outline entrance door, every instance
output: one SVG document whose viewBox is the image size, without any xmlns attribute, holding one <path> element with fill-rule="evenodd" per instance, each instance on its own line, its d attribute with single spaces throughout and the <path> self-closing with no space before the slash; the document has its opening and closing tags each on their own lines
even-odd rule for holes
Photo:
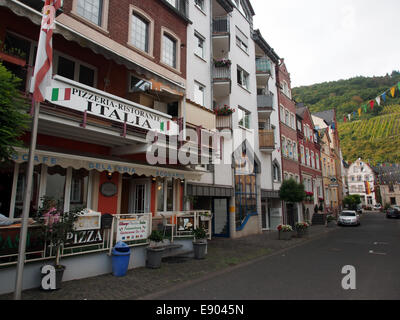
<svg viewBox="0 0 400 320">
<path fill-rule="evenodd" d="M 131 180 L 129 210 L 130 213 L 146 213 L 150 211 L 149 207 L 150 191 L 150 186 L 149 181 L 145 180 Z"/>
<path fill-rule="evenodd" d="M 219 237 L 229 237 L 229 220 L 228 203 L 228 199 L 224 198 L 219 199 L 214 198 L 213 201 L 213 235 Z"/>
<path fill-rule="evenodd" d="M 261 206 L 262 218 L 262 228 L 263 230 L 267 230 L 269 227 L 269 223 L 268 218 L 269 220 L 269 214 L 267 212 L 267 207 L 265 202 L 263 202 Z"/>
</svg>

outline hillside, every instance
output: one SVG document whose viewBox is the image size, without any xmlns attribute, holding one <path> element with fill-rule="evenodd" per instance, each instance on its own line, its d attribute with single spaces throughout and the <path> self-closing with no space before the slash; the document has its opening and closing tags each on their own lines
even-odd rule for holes
<svg viewBox="0 0 400 320">
<path fill-rule="evenodd" d="M 363 111 L 360 118 L 357 112 L 355 119 L 353 116 L 352 121 L 343 122 L 344 115 L 351 113 L 378 96 L 393 86 L 400 82 L 400 74 L 397 70 L 384 77 L 358 77 L 350 79 L 312 85 L 293 89 L 293 96 L 296 101 L 305 103 L 310 108 L 311 112 L 315 112 L 332 109 L 336 109 L 342 151 L 344 158 L 348 161 L 353 161 L 360 157 L 372 163 L 390 162 L 395 163 L 400 163 L 400 93 L 398 89 L 394 98 L 387 94 L 386 102 L 379 107 L 376 103 L 372 111 L 368 105 L 367 113 Z"/>
<path fill-rule="evenodd" d="M 374 117 L 367 120 L 362 120 L 344 123 L 339 124 L 339 133 L 342 151 L 345 159 L 349 161 L 353 161 L 360 157 L 374 164 L 383 162 L 400 163 L 400 106 L 392 106 L 387 108 L 383 111 L 383 115 Z"/>
<path fill-rule="evenodd" d="M 332 109 L 336 109 L 337 115 L 339 121 L 343 120 L 343 115 L 351 113 L 370 100 L 375 98 L 393 86 L 397 86 L 397 83 L 400 82 L 400 72 L 395 71 L 383 77 L 357 77 L 346 80 L 342 80 L 311 85 L 294 88 L 292 89 L 293 97 L 297 102 L 303 102 L 310 108 L 311 112 L 315 112 Z M 388 95 L 387 100 L 387 104 L 396 105 L 400 104 L 400 94 L 396 94 L 395 99 Z M 365 118 L 369 118 L 380 114 L 381 108 L 377 107 L 372 111 L 362 115 Z"/>
</svg>

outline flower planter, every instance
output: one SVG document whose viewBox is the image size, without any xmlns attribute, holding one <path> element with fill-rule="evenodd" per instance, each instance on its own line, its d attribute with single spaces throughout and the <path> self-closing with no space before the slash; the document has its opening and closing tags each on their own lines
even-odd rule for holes
<svg viewBox="0 0 400 320">
<path fill-rule="evenodd" d="M 297 237 L 300 238 L 302 238 L 305 234 L 306 236 L 307 230 L 308 229 L 298 229 L 296 230 L 297 232 Z"/>
<path fill-rule="evenodd" d="M 162 258 L 165 248 L 161 248 L 153 247 L 155 248 L 149 247 L 147 249 L 147 256 L 146 263 L 146 267 L 153 269 L 156 269 L 161 267 L 161 262 Z"/>
<path fill-rule="evenodd" d="M 292 231 L 279 231 L 279 240 L 291 240 L 292 236 Z"/>
<path fill-rule="evenodd" d="M 62 265 L 58 265 L 60 266 L 55 266 L 56 278 L 56 289 L 60 289 L 61 287 L 64 272 L 66 268 L 66 267 Z"/>
<path fill-rule="evenodd" d="M 207 253 L 207 241 L 193 241 L 194 257 L 199 260 L 204 259 Z"/>
</svg>

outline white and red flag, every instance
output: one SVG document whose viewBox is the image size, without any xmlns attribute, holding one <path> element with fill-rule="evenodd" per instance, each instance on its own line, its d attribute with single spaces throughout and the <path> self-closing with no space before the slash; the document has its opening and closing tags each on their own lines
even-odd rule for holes
<svg viewBox="0 0 400 320">
<path fill-rule="evenodd" d="M 53 30 L 55 26 L 55 14 L 61 5 L 61 0 L 46 0 L 43 9 L 43 14 L 36 58 L 34 71 L 33 82 L 34 85 L 33 90 L 33 95 L 34 101 L 39 102 L 45 101 L 44 100 L 46 89 L 51 84 L 53 52 L 52 41 Z"/>
</svg>

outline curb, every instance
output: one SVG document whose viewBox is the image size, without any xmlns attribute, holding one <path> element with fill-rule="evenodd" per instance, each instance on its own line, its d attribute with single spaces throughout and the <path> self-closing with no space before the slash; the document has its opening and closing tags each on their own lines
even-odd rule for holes
<svg viewBox="0 0 400 320">
<path fill-rule="evenodd" d="M 327 235 L 331 232 L 340 229 L 336 227 L 332 228 L 326 232 L 322 232 L 317 234 L 313 236 L 310 236 L 305 240 L 298 243 L 279 250 L 248 261 L 213 272 L 206 275 L 197 279 L 185 281 L 184 283 L 173 286 L 154 293 L 149 294 L 141 297 L 133 298 L 127 298 L 127 300 L 154 300 L 158 297 L 173 291 L 179 290 L 198 283 L 211 279 L 218 276 L 247 266 L 258 262 L 273 256 L 278 255 L 289 250 L 305 244 Z"/>
</svg>

